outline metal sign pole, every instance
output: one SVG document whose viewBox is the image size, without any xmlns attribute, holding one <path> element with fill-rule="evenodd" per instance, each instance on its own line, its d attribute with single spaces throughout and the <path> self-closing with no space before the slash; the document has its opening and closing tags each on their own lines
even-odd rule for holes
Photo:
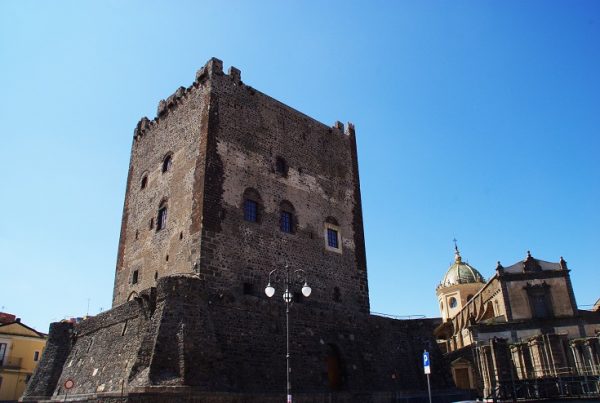
<svg viewBox="0 0 600 403">
<path fill-rule="evenodd" d="M 423 354 L 423 358 L 424 372 L 426 374 L 427 380 L 429 403 L 432 403 L 431 389 L 430 382 L 430 375 L 431 371 L 429 354 L 427 350 L 424 350 Z"/>
<path fill-rule="evenodd" d="M 429 397 L 429 403 L 432 403 L 431 389 L 430 384 L 430 376 L 431 375 L 427 374 L 428 393 Z"/>
</svg>

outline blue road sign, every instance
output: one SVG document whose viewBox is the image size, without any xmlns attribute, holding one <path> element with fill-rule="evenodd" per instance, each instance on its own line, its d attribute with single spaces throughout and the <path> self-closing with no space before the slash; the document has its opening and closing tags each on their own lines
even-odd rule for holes
<svg viewBox="0 0 600 403">
<path fill-rule="evenodd" d="M 426 351 L 424 351 L 423 356 L 423 360 L 424 370 L 425 374 L 430 374 L 430 360 L 429 353 Z"/>
</svg>

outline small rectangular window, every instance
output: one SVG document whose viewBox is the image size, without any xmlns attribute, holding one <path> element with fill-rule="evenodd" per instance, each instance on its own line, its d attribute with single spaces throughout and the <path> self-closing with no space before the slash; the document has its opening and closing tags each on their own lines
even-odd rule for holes
<svg viewBox="0 0 600 403">
<path fill-rule="evenodd" d="M 34 351 L 33 361 L 34 360 L 36 363 L 39 360 L 40 352 L 38 351 Z"/>
<path fill-rule="evenodd" d="M 255 222 L 257 221 L 257 204 L 256 202 L 252 200 L 246 199 L 244 202 L 244 218 L 246 221 Z"/>
<path fill-rule="evenodd" d="M 253 295 L 254 293 L 254 285 L 251 283 L 244 283 L 243 286 L 243 293 L 246 295 Z"/>
<path fill-rule="evenodd" d="M 137 284 L 138 282 L 138 278 L 139 274 L 138 270 L 135 270 L 132 275 L 132 284 Z"/>
<path fill-rule="evenodd" d="M 328 246 L 332 248 L 338 249 L 339 248 L 338 239 L 338 231 L 334 230 L 335 229 L 328 228 L 327 231 L 327 236 Z"/>
<path fill-rule="evenodd" d="M 282 211 L 281 213 L 280 226 L 281 231 L 288 233 L 292 233 L 292 215 L 291 213 L 286 211 Z"/>
</svg>

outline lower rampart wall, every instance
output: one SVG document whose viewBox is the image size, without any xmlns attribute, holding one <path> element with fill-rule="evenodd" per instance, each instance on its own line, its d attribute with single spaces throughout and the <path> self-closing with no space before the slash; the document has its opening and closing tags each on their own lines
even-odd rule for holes
<svg viewBox="0 0 600 403">
<path fill-rule="evenodd" d="M 67 392 L 63 385 L 70 378 L 75 386 L 68 391 L 68 400 L 91 401 L 120 401 L 259 402 L 280 401 L 285 392 L 286 359 L 285 305 L 281 299 L 251 296 L 236 297 L 232 294 L 209 294 L 203 281 L 196 277 L 180 275 L 159 279 L 156 289 L 148 289 L 135 299 L 68 329 L 71 324 L 53 324 L 47 350 L 24 395 L 23 401 L 47 399 L 63 401 Z M 391 395 L 422 396 L 427 389 L 421 358 L 423 349 L 430 349 L 433 364 L 432 388 L 441 392 L 453 384 L 432 336 L 437 320 L 397 320 L 338 309 L 325 311 L 311 306 L 309 301 L 293 304 L 290 309 L 290 344 L 292 389 L 299 402 L 370 402 L 389 401 Z M 52 339 L 57 347 L 62 353 L 52 353 Z"/>
</svg>

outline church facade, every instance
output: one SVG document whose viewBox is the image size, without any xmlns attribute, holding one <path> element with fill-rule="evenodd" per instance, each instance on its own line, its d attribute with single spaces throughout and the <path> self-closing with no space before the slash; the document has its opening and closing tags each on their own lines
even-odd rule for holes
<svg viewBox="0 0 600 403">
<path fill-rule="evenodd" d="M 436 328 L 435 335 L 451 366 L 452 375 L 456 385 L 464 389 L 476 389 L 485 397 L 510 398 L 539 398 L 565 396 L 600 396 L 600 312 L 580 310 L 577 306 L 566 261 L 561 257 L 557 263 L 535 259 L 529 252 L 523 261 L 504 268 L 498 261 L 495 274 L 486 282 L 478 271 L 463 261 L 456 247 L 455 263 L 451 265 L 436 291 L 444 323 Z"/>
<path fill-rule="evenodd" d="M 231 67 L 226 75 L 220 60 L 212 58 L 197 74 L 193 84 L 160 101 L 155 119 L 141 118 L 134 132 L 115 276 L 112 309 L 78 324 L 52 323 L 46 352 L 26 391 L 23 401 L 48 400 L 115 401 L 280 402 L 286 394 L 286 321 L 282 287 L 270 273 L 288 267 L 293 272 L 302 269 L 302 275 L 290 290 L 290 335 L 291 386 L 294 402 L 388 402 L 393 399 L 423 396 L 427 389 L 421 358 L 424 348 L 431 351 L 437 401 L 449 400 L 451 384 L 432 333 L 438 319 L 397 320 L 370 314 L 370 310 L 355 132 L 353 124 L 326 126 L 243 83 L 239 69 Z M 263 291 L 271 279 L 277 294 L 269 299 Z M 313 289 L 308 299 L 299 292 L 304 282 Z"/>
</svg>

